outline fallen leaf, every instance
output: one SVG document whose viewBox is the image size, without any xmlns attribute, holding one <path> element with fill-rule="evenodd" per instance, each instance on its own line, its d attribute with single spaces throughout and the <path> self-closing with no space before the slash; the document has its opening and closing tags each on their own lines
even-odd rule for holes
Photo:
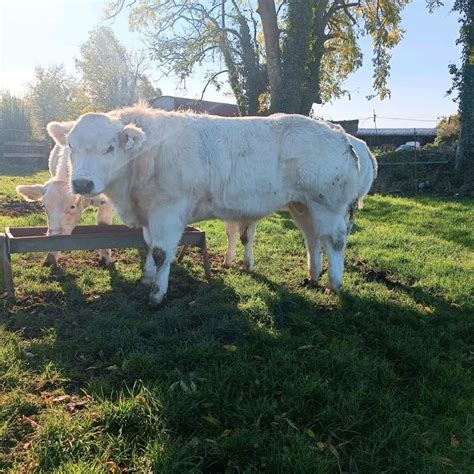
<svg viewBox="0 0 474 474">
<path fill-rule="evenodd" d="M 224 349 L 230 352 L 234 352 L 237 351 L 237 346 L 230 344 L 228 344 L 223 346 Z"/>
<path fill-rule="evenodd" d="M 285 420 L 289 425 L 289 426 L 298 431 L 299 430 L 297 426 L 290 420 L 287 418 L 285 418 Z"/>
<path fill-rule="evenodd" d="M 319 451 L 323 452 L 326 447 L 325 443 L 321 442 L 317 442 L 316 445 L 319 450 Z"/>
<path fill-rule="evenodd" d="M 427 314 L 431 314 L 433 313 L 433 309 L 431 307 L 427 306 L 424 307 L 425 312 L 429 313 Z"/>
<path fill-rule="evenodd" d="M 69 395 L 64 395 L 56 397 L 51 400 L 54 403 L 60 403 L 65 402 L 71 400 L 71 396 Z"/>
<path fill-rule="evenodd" d="M 307 428 L 304 430 L 305 432 L 310 438 L 315 439 L 316 437 L 316 436 L 312 429 L 308 428 Z"/>
<path fill-rule="evenodd" d="M 30 418 L 24 415 L 23 414 L 20 420 L 22 423 L 27 425 L 33 428 L 37 428 L 39 426 L 37 422 L 36 422 Z"/>
<path fill-rule="evenodd" d="M 219 426 L 221 423 L 218 419 L 210 415 L 201 417 L 211 424 L 215 426 Z"/>
<path fill-rule="evenodd" d="M 303 350 L 307 350 L 310 349 L 314 347 L 313 345 L 302 345 L 304 346 L 300 346 L 296 349 L 303 351 Z"/>
<path fill-rule="evenodd" d="M 445 457 L 441 457 L 440 460 L 441 464 L 451 466 L 455 465 L 454 464 L 453 460 L 452 460 L 449 458 Z"/>
<path fill-rule="evenodd" d="M 458 438 L 453 434 L 451 437 L 451 443 L 450 443 L 452 448 L 457 449 L 459 447 L 460 443 Z"/>
<path fill-rule="evenodd" d="M 461 308 L 461 305 L 460 305 L 456 303 L 451 303 L 451 307 L 457 309 Z"/>
<path fill-rule="evenodd" d="M 230 429 L 225 429 L 221 435 L 221 437 L 225 437 L 229 436 L 232 432 L 232 430 Z"/>
<path fill-rule="evenodd" d="M 110 473 L 115 474 L 120 473 L 121 471 L 120 467 L 113 461 L 107 461 L 106 464 L 108 468 Z"/>
<path fill-rule="evenodd" d="M 113 364 L 115 365 L 113 365 L 106 367 L 106 370 L 113 371 L 117 371 L 119 369 L 117 365 Z"/>
</svg>

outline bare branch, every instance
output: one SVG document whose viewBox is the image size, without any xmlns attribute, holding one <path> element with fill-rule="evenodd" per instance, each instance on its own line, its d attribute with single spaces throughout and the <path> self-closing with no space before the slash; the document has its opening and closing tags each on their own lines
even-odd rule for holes
<svg viewBox="0 0 474 474">
<path fill-rule="evenodd" d="M 202 92 L 201 96 L 200 101 L 202 101 L 207 88 L 215 79 L 218 76 L 225 73 L 226 73 L 230 72 L 226 69 L 227 70 L 222 70 L 216 73 L 208 80 L 203 89 Z"/>
</svg>

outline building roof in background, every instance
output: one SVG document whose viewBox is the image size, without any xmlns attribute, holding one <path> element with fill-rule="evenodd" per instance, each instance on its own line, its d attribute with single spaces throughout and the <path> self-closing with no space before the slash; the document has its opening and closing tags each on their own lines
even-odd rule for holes
<svg viewBox="0 0 474 474">
<path fill-rule="evenodd" d="M 171 96 L 162 96 L 150 101 L 150 105 L 155 108 L 158 108 L 166 110 L 191 110 L 198 113 L 205 113 L 218 116 L 231 117 L 238 116 L 238 108 L 236 104 L 223 103 Z"/>
<path fill-rule="evenodd" d="M 434 137 L 436 136 L 437 132 L 436 128 L 381 128 L 377 129 L 373 128 L 359 128 L 357 134 L 359 136 L 413 136 L 415 131 L 417 136 Z"/>
</svg>

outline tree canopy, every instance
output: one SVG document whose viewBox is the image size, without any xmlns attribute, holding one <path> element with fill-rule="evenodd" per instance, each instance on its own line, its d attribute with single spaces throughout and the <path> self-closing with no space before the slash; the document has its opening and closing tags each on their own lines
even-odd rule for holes
<svg viewBox="0 0 474 474">
<path fill-rule="evenodd" d="M 139 53 L 135 54 L 130 53 L 115 36 L 110 27 L 100 26 L 90 32 L 89 39 L 80 47 L 80 56 L 76 61 L 76 65 L 81 74 L 81 82 L 87 95 L 97 110 L 107 111 L 120 106 L 131 105 L 139 99 L 150 99 L 158 94 L 146 75 L 147 66 L 145 56 Z"/>
<path fill-rule="evenodd" d="M 344 80 L 362 64 L 362 53 L 358 42 L 362 36 L 371 36 L 373 46 L 373 96 L 387 97 L 391 94 L 387 82 L 390 72 L 390 50 L 403 38 L 403 30 L 400 25 L 402 9 L 412 0 L 145 0 L 130 3 L 129 20 L 131 29 L 143 32 L 154 59 L 159 67 L 184 79 L 190 75 L 197 65 L 210 64 L 209 81 L 214 82 L 225 72 L 242 115 L 252 115 L 270 111 L 308 114 L 313 103 L 321 103 L 348 93 L 344 88 Z M 126 0 L 112 0 L 106 13 L 113 17 L 126 7 Z M 430 9 L 441 4 L 441 0 L 426 0 Z"/>
</svg>

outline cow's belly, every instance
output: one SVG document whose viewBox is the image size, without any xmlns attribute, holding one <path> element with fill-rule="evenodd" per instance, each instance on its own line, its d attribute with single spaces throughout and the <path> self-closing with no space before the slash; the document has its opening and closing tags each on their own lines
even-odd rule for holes
<svg viewBox="0 0 474 474">
<path fill-rule="evenodd" d="M 201 220 L 214 218 L 224 220 L 243 221 L 247 220 L 251 221 L 260 219 L 278 210 L 294 199 L 287 192 L 253 192 L 247 191 L 233 194 L 228 192 L 223 195 L 215 196 L 197 202 L 190 217 L 190 222 L 195 222 Z"/>
</svg>

